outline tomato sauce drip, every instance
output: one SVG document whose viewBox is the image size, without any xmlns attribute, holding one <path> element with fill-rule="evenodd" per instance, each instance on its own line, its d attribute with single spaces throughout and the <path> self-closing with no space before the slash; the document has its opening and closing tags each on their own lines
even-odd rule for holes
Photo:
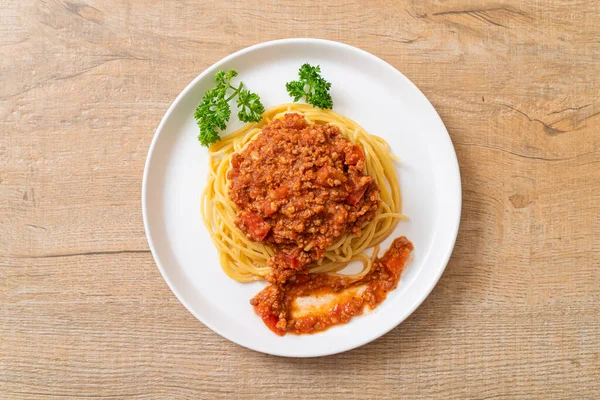
<svg viewBox="0 0 600 400">
<path fill-rule="evenodd" d="M 314 333 L 325 330 L 332 326 L 347 323 L 352 317 L 362 314 L 366 307 L 373 309 L 386 299 L 388 293 L 397 287 L 404 266 L 413 248 L 412 244 L 405 236 L 394 240 L 390 248 L 383 256 L 374 261 L 372 268 L 364 277 L 358 280 L 350 278 L 326 274 L 316 274 L 300 273 L 283 284 L 271 284 L 256 295 L 250 302 L 267 327 L 280 336 L 287 333 L 302 334 Z M 303 313 L 298 313 L 297 300 L 301 298 L 319 297 L 328 296 L 334 298 L 323 307 L 318 307 Z"/>
</svg>

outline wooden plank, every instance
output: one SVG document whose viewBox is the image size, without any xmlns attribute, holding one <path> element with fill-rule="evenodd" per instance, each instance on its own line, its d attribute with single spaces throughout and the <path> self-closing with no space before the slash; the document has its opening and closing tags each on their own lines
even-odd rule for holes
<svg viewBox="0 0 600 400">
<path fill-rule="evenodd" d="M 505 399 L 600 398 L 600 91 L 600 4 L 593 1 L 532 0 L 488 2 L 483 0 L 348 2 L 337 0 L 318 5 L 306 0 L 272 2 L 86 1 L 0 1 L 0 314 L 0 398 L 20 399 L 79 398 L 282 398 L 347 399 L 382 398 Z M 201 71 L 231 52 L 252 44 L 283 37 L 321 37 L 355 45 L 382 57 L 407 75 L 428 96 L 446 123 L 457 151 L 463 183 L 463 214 L 456 248 L 445 274 L 428 299 L 407 321 L 377 341 L 347 353 L 319 359 L 285 359 L 254 353 L 222 339 L 191 316 L 165 285 L 148 250 L 141 217 L 140 190 L 145 157 L 155 129 L 172 100 Z"/>
</svg>

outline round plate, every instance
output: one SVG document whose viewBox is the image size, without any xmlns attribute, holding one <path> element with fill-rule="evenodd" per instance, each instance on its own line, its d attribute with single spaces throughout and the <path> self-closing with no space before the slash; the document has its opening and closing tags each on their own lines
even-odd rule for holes
<svg viewBox="0 0 600 400">
<path fill-rule="evenodd" d="M 332 41 L 309 39 L 287 39 L 258 44 L 235 53 L 214 64 L 191 82 L 175 100 L 160 123 L 149 150 L 143 178 L 142 200 L 144 223 L 150 248 L 162 275 L 176 296 L 192 314 L 218 334 L 238 344 L 254 350 L 280 356 L 309 357 L 339 353 L 367 343 L 388 332 L 411 314 L 423 301 L 438 281 L 452 252 L 459 225 L 461 206 L 461 187 L 458 165 L 454 149 L 446 129 L 432 105 L 413 83 L 388 63 L 360 49 Z M 201 219 L 199 201 L 206 182 L 208 163 L 208 151 L 197 142 L 198 129 L 192 115 L 203 93 L 214 85 L 214 75 L 218 70 L 235 69 L 246 87 L 259 94 L 266 109 L 290 101 L 284 83 L 296 79 L 300 64 L 307 63 L 321 66 L 322 76 L 331 82 L 335 111 L 356 121 L 368 131 L 387 140 L 393 151 L 402 161 L 397 165 L 403 201 L 403 212 L 410 219 L 400 223 L 393 235 L 381 245 L 386 250 L 393 239 L 404 234 L 415 246 L 413 258 L 403 274 L 399 285 L 378 308 L 343 325 L 312 335 L 288 335 L 280 337 L 271 332 L 253 311 L 248 301 L 266 284 L 262 282 L 243 284 L 229 279 L 220 268 L 217 252 Z M 233 111 L 228 133 L 241 126 Z"/>
</svg>

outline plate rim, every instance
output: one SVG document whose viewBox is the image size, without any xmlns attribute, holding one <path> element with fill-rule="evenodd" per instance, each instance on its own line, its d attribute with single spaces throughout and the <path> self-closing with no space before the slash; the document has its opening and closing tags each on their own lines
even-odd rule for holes
<svg viewBox="0 0 600 400">
<path fill-rule="evenodd" d="M 454 249 L 460 225 L 462 208 L 462 183 L 456 150 L 446 127 L 434 106 L 420 89 L 407 77 L 391 64 L 379 57 L 365 50 L 342 42 L 325 39 L 299 37 L 273 40 L 259 43 L 249 46 L 232 53 L 209 66 L 192 80 L 177 96 L 166 111 L 154 133 L 144 166 L 141 195 L 143 220 L 145 233 L 153 259 L 161 275 L 171 291 L 179 301 L 193 316 L 215 333 L 240 346 L 262 353 L 285 357 L 303 358 L 324 356 L 342 353 L 362 346 L 383 336 L 405 321 L 427 298 L 438 283 L 446 268 Z M 253 51 L 268 47 L 296 43 L 302 43 L 332 46 L 347 50 L 369 58 L 395 73 L 418 93 L 431 107 L 434 112 L 436 121 L 443 130 L 451 148 L 452 167 L 451 174 L 455 181 L 457 196 L 457 204 L 456 217 L 452 231 L 451 244 L 443 258 L 443 264 L 428 287 L 421 293 L 405 315 L 387 329 L 383 329 L 365 337 L 364 339 L 345 347 L 331 351 L 324 351 L 313 353 L 309 351 L 304 354 L 290 354 L 278 351 L 266 351 L 255 346 L 241 343 L 212 325 L 195 312 L 186 302 L 169 278 L 165 268 L 159 261 L 151 234 L 148 221 L 147 190 L 149 169 L 158 139 L 168 119 L 180 102 L 193 87 L 206 76 L 212 73 L 222 65 L 235 58 Z"/>
</svg>

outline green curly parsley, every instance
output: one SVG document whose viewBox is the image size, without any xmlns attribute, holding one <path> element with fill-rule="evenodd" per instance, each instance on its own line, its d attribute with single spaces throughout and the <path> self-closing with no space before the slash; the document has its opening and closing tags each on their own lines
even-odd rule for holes
<svg viewBox="0 0 600 400">
<path fill-rule="evenodd" d="M 295 103 L 304 96 L 306 102 L 316 107 L 323 109 L 330 109 L 334 106 L 330 92 L 331 83 L 322 78 L 320 74 L 320 66 L 312 66 L 305 62 L 300 68 L 298 73 L 300 80 L 286 83 L 286 88 L 290 96 L 294 98 Z"/>
<path fill-rule="evenodd" d="M 216 87 L 205 92 L 202 98 L 202 102 L 198 105 L 195 111 L 194 116 L 199 127 L 200 131 L 198 139 L 203 146 L 207 147 L 220 139 L 218 130 L 225 130 L 231 115 L 231 110 L 228 102 L 237 96 L 238 118 L 243 122 L 259 122 L 262 118 L 264 107 L 258 95 L 243 88 L 243 82 L 240 82 L 237 88 L 231 85 L 231 80 L 239 74 L 234 70 L 218 71 L 215 76 Z M 228 90 L 234 91 L 226 98 Z"/>
</svg>

